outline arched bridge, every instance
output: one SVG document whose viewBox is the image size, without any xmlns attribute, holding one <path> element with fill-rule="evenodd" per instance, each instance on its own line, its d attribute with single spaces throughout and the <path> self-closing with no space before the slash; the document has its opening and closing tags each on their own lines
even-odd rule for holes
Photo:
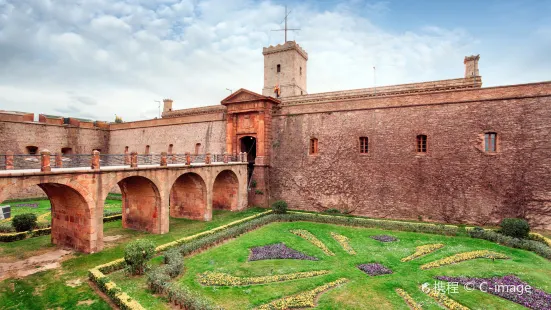
<svg viewBox="0 0 551 310">
<path fill-rule="evenodd" d="M 169 216 L 209 221 L 212 217 L 212 208 L 219 208 L 234 210 L 241 210 L 247 206 L 247 162 L 211 162 L 204 163 L 151 165 L 143 166 L 127 166 L 95 167 L 93 162 L 91 168 L 66 168 L 34 170 L 8 170 L 0 171 L 0 202 L 10 196 L 10 192 L 36 185 L 43 189 L 51 202 L 52 210 L 52 243 L 70 247 L 82 252 L 91 253 L 101 251 L 103 247 L 103 215 L 104 203 L 111 188 L 118 185 L 122 194 L 123 227 L 159 234 L 167 233 L 169 229 Z"/>
</svg>

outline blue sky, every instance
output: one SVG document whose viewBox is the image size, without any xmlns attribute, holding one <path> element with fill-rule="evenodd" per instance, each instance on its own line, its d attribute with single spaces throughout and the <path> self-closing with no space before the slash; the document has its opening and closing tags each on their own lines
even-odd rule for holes
<svg viewBox="0 0 551 310">
<path fill-rule="evenodd" d="M 128 120 L 152 118 L 158 115 L 157 100 L 168 97 L 175 99 L 175 109 L 218 104 L 229 93 L 225 88 L 236 89 L 243 87 L 259 93 L 263 86 L 263 68 L 262 47 L 283 42 L 283 33 L 269 31 L 280 27 L 285 4 L 292 10 L 288 26 L 303 29 L 289 35 L 309 53 L 308 70 L 308 89 L 309 93 L 370 87 L 374 85 L 373 66 L 377 67 L 376 86 L 462 77 L 464 73 L 463 56 L 481 53 L 480 68 L 484 87 L 551 80 L 551 1 L 490 0 L 470 1 L 441 0 L 437 1 L 408 0 L 392 1 L 311 1 L 163 0 L 0 0 L 0 109 L 110 120 L 117 114 Z"/>
</svg>

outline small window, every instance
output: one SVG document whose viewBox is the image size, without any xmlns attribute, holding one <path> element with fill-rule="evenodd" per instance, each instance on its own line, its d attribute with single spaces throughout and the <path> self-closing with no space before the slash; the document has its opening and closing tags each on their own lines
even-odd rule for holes
<svg viewBox="0 0 551 310">
<path fill-rule="evenodd" d="M 72 148 L 68 147 L 64 147 L 66 148 L 62 148 L 61 151 L 62 155 L 66 155 L 73 154 L 73 152 Z"/>
<path fill-rule="evenodd" d="M 416 149 L 418 153 L 426 153 L 427 151 L 427 136 L 425 135 L 418 135 L 416 141 L 417 141 L 416 145 Z"/>
<path fill-rule="evenodd" d="M 129 149 L 128 145 L 127 147 L 126 145 L 125 148 L 124 152 L 127 153 L 128 153 Z"/>
<path fill-rule="evenodd" d="M 369 153 L 368 152 L 368 137 L 360 137 L 360 153 L 365 154 Z"/>
<path fill-rule="evenodd" d="M 27 146 L 26 148 L 27 154 L 32 155 L 36 155 L 38 151 L 38 147 L 34 146 Z"/>
<path fill-rule="evenodd" d="M 277 64 L 277 72 L 278 74 L 281 70 L 281 65 L 279 64 Z"/>
<path fill-rule="evenodd" d="M 299 74 L 302 75 L 302 67 L 300 67 L 299 70 Z"/>
<path fill-rule="evenodd" d="M 173 144 L 170 144 L 168 148 L 168 154 L 172 154 L 173 150 Z"/>
<path fill-rule="evenodd" d="M 318 153 L 318 139 L 316 138 L 311 138 L 310 141 L 309 154 L 312 155 L 317 155 Z"/>
<path fill-rule="evenodd" d="M 496 144 L 497 138 L 497 133 L 494 132 L 490 132 L 485 134 L 484 142 L 485 144 L 485 151 L 488 152 L 496 152 L 497 150 L 497 142 Z"/>
<path fill-rule="evenodd" d="M 146 145 L 145 150 L 145 154 L 149 154 L 150 152 L 150 145 Z"/>
<path fill-rule="evenodd" d="M 201 143 L 196 143 L 195 148 L 195 155 L 198 155 L 200 153 L 201 149 Z"/>
</svg>

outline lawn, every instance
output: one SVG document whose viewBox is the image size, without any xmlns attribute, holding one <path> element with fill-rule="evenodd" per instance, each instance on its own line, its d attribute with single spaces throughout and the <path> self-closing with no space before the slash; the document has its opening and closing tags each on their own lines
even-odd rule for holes
<svg viewBox="0 0 551 310">
<path fill-rule="evenodd" d="M 51 222 L 51 206 L 50 201 L 46 199 L 40 200 L 31 200 L 8 202 L 2 203 L 3 206 L 7 205 L 11 206 L 11 218 L 2 220 L 0 222 L 8 222 L 12 220 L 14 216 L 21 214 L 28 213 L 32 213 L 36 214 L 39 222 L 45 222 L 47 223 Z M 104 212 L 116 212 L 120 213 L 122 208 L 121 200 L 114 200 L 108 199 L 105 201 Z"/>
<path fill-rule="evenodd" d="M 435 301 L 422 292 L 419 287 L 427 281 L 433 289 L 436 275 L 484 277 L 515 275 L 535 288 L 551 293 L 551 262 L 531 252 L 501 246 L 488 241 L 459 236 L 459 237 L 347 227 L 307 222 L 273 223 L 201 253 L 185 259 L 185 273 L 175 281 L 179 285 L 185 286 L 227 309 L 250 309 L 283 297 L 293 295 L 344 277 L 350 281 L 320 295 L 316 300 L 318 309 L 408 309 L 402 298 L 394 291 L 401 287 L 426 309 L 441 309 Z M 224 286 L 204 286 L 198 283 L 198 274 L 208 271 L 225 273 L 239 277 L 251 277 L 312 271 L 329 270 L 328 274 L 307 278 L 275 283 L 234 287 Z M 121 271 L 111 274 L 110 278 L 148 309 L 159 309 L 168 308 L 163 297 L 150 294 L 146 289 L 144 277 L 127 277 Z M 499 297 L 478 291 L 466 291 L 460 287 L 457 293 L 452 292 L 447 296 L 472 309 L 526 309 L 519 305 Z M 251 248 L 278 243 L 283 241 L 286 246 L 320 259 L 318 261 L 286 259 L 248 261 Z M 422 271 L 421 265 L 459 253 L 476 250 L 489 250 L 511 257 L 504 260 L 476 259 Z M 414 253 L 417 246 L 438 243 L 445 245 L 433 253 L 402 263 L 401 259 Z M 394 273 L 370 277 L 356 266 L 366 263 L 379 263 L 390 269 Z M 329 256 L 316 246 L 289 230 L 304 229 L 316 236 L 335 256 Z M 352 256 L 331 236 L 332 232 L 348 237 L 350 245 L 357 254 Z M 394 236 L 399 241 L 384 243 L 369 237 L 382 234 Z"/>
<path fill-rule="evenodd" d="M 109 305 L 98 296 L 88 284 L 87 273 L 90 268 L 123 257 L 125 244 L 130 240 L 142 238 L 151 240 L 158 245 L 173 241 L 183 237 L 213 228 L 266 210 L 254 208 L 239 212 L 234 212 L 214 210 L 213 221 L 207 222 L 170 218 L 170 232 L 163 235 L 156 235 L 122 228 L 121 221 L 110 222 L 104 224 L 104 236 L 121 236 L 114 242 L 106 244 L 106 248 L 102 252 L 91 254 L 74 253 L 70 259 L 63 261 L 60 268 L 34 274 L 21 279 L 8 279 L 0 282 L 0 309 L 7 309 L 110 309 Z M 50 235 L 8 243 L 0 243 L 0 262 L 12 262 L 49 251 L 54 247 L 50 242 Z M 78 280 L 82 283 L 74 287 L 68 286 Z"/>
</svg>

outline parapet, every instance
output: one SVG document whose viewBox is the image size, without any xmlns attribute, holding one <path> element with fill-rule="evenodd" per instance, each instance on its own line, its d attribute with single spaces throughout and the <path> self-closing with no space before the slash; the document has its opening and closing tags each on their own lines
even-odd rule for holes
<svg viewBox="0 0 551 310">
<path fill-rule="evenodd" d="M 220 113 L 224 113 L 226 111 L 226 107 L 217 105 L 215 106 L 210 106 L 194 108 L 175 110 L 164 112 L 163 111 L 162 118 L 170 118 L 186 116 L 206 114 Z"/>
<path fill-rule="evenodd" d="M 264 47 L 263 50 L 263 55 L 266 55 L 285 51 L 290 50 L 295 50 L 302 56 L 307 60 L 308 60 L 308 54 L 301 48 L 299 44 L 298 44 L 294 41 L 287 41 L 284 45 L 279 44 L 275 46 L 270 45 L 269 47 Z"/>
<path fill-rule="evenodd" d="M 25 122 L 33 122 L 34 120 L 34 113 L 21 112 L 15 111 L 10 111 L 0 110 L 0 121 L 4 121 Z"/>
</svg>

